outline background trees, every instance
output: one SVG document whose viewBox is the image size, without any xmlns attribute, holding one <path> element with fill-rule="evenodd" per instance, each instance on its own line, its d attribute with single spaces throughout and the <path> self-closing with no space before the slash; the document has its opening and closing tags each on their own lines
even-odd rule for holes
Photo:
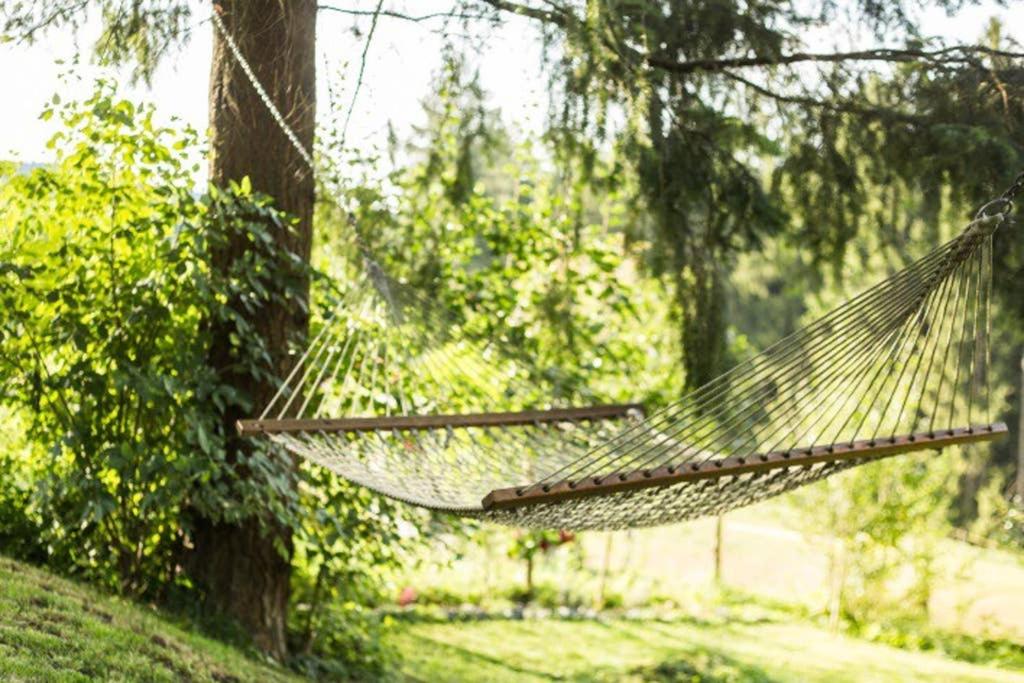
<svg viewBox="0 0 1024 683">
<path fill-rule="evenodd" d="M 265 227 L 271 244 L 282 254 L 295 253 L 299 262 L 299 286 L 292 290 L 292 277 L 269 283 L 263 305 L 256 307 L 233 301 L 237 315 L 227 321 L 211 315 L 207 320 L 212 336 L 208 362 L 215 373 L 238 392 L 222 412 L 223 422 L 216 428 L 226 450 L 226 461 L 241 482 L 249 478 L 252 468 L 246 446 L 234 433 L 234 422 L 275 391 L 274 378 L 289 370 L 288 344 L 302 340 L 308 327 L 307 293 L 301 266 L 309 261 L 314 193 L 312 172 L 292 143 L 278 127 L 225 44 L 223 34 L 216 33 L 210 81 L 210 181 L 221 189 L 247 178 L 248 186 L 275 199 L 278 208 L 290 218 L 268 220 Z M 186 566 L 214 610 L 241 621 L 264 650 L 279 656 L 285 654 L 285 615 L 288 601 L 291 535 L 288 525 L 253 514 L 234 517 L 199 508 L 190 509 Z M 284 112 L 301 145 L 312 150 L 315 115 L 315 2 L 234 2 L 227 0 L 214 5 L 274 103 Z M 188 37 L 187 25 L 192 9 L 185 3 L 102 0 L 98 2 L 16 3 L 3 8 L 4 33 L 31 40 L 53 27 L 69 24 L 76 27 L 90 11 L 99 11 L 105 29 L 94 51 L 102 61 L 135 63 L 137 75 L 146 79 L 161 58 Z M 248 237 L 242 233 L 227 233 L 211 252 L 211 267 L 226 277 L 251 257 Z M 239 338 L 232 336 L 240 325 L 264 341 L 267 371 L 254 373 L 238 364 Z M 291 464 L 272 462 L 283 473 L 271 475 L 291 478 Z"/>
<path fill-rule="evenodd" d="M 821 264 L 838 263 L 848 243 L 864 229 L 879 229 L 897 243 L 914 219 L 934 219 L 946 201 L 965 209 L 984 200 L 1021 165 L 1021 67 L 995 25 L 983 46 L 956 46 L 922 36 L 913 11 L 929 4 L 952 10 L 961 3 L 791 3 L 781 2 L 725 3 L 685 0 L 645 3 L 615 1 L 526 3 L 484 0 L 478 4 L 535 20 L 555 43 L 549 71 L 558 101 L 552 105 L 552 130 L 574 149 L 591 156 L 596 139 L 614 141 L 636 175 L 653 243 L 647 262 L 674 278 L 688 386 L 699 386 L 720 372 L 726 357 L 727 283 L 737 254 L 760 249 L 765 239 L 784 230 Z M 818 50 L 809 41 L 840 21 L 852 21 L 852 32 L 873 37 L 879 48 L 849 50 L 833 44 Z M 625 125 L 613 123 L 620 111 Z"/>
</svg>

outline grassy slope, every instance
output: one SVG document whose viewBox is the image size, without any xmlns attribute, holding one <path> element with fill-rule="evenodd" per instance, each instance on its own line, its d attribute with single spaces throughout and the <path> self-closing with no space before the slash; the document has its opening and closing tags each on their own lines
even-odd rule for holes
<svg viewBox="0 0 1024 683">
<path fill-rule="evenodd" d="M 676 681 L 902 681 L 907 680 L 1024 681 L 1023 674 L 945 660 L 937 655 L 908 652 L 833 635 L 812 626 L 783 619 L 718 617 L 705 621 L 691 619 L 668 622 L 613 620 L 597 622 L 495 620 L 463 623 L 413 623 L 400 625 L 393 638 L 404 659 L 403 672 L 410 680 L 432 681 L 643 680 Z M 257 663 L 230 647 L 185 631 L 151 610 L 95 591 L 0 556 L 0 681 L 168 680 L 225 681 L 290 681 L 296 678 L 281 669 Z"/>
<path fill-rule="evenodd" d="M 54 576 L 41 570 L 0 557 L 0 681 L 71 681 L 110 680 L 181 681 L 289 681 L 298 680 L 283 670 L 254 662 L 230 647 L 185 631 L 150 610 L 123 600 L 98 594 L 93 590 Z"/>
<path fill-rule="evenodd" d="M 411 679 L 422 681 L 529 681 L 555 680 L 632 681 L 817 681 L 832 683 L 874 681 L 1015 681 L 1024 682 L 1024 674 L 946 660 L 938 655 L 910 652 L 833 635 L 809 625 L 783 622 L 709 623 L 696 621 L 644 622 L 617 620 L 602 622 L 536 621 L 498 621 L 467 623 L 423 623 L 404 626 L 396 639 L 405 659 L 404 671 Z"/>
</svg>

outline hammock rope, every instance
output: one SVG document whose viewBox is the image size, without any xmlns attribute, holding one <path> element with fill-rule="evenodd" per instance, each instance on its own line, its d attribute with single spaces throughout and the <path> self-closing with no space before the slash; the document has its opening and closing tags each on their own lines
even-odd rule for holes
<svg viewBox="0 0 1024 683">
<path fill-rule="evenodd" d="M 854 466 L 898 454 L 988 440 L 1006 433 L 1006 425 L 991 422 L 988 378 L 993 234 L 1008 218 L 1024 183 L 1024 173 L 1011 189 L 983 208 L 957 237 L 708 383 L 648 416 L 640 405 L 578 405 L 580 397 L 559 397 L 494 323 L 485 339 L 424 293 L 388 275 L 353 231 L 359 257 L 347 263 L 335 304 L 258 418 L 239 422 L 240 433 L 266 439 L 353 482 L 410 504 L 522 526 L 607 529 L 652 525 L 717 514 L 775 496 Z M 216 11 L 212 21 L 264 103 L 313 171 L 313 160 L 258 82 Z"/>
</svg>

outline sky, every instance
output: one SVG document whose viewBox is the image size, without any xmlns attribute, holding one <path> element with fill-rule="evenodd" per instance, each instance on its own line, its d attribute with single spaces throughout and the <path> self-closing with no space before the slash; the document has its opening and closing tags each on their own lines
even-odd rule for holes
<svg viewBox="0 0 1024 683">
<path fill-rule="evenodd" d="M 9 94 L 0 108 L 0 159 L 14 159 L 23 162 L 46 162 L 53 156 L 44 143 L 54 133 L 56 123 L 39 121 L 39 113 L 56 92 L 65 100 L 89 94 L 94 77 L 114 77 L 125 97 L 155 102 L 161 120 L 179 119 L 201 131 L 207 128 L 207 88 L 213 27 L 208 18 L 208 2 L 193 2 L 192 37 L 187 45 L 159 68 L 150 86 L 131 85 L 127 72 L 99 68 L 85 60 L 73 68 L 80 81 L 61 80 L 75 54 L 92 46 L 97 33 L 97 21 L 89 21 L 76 37 L 70 30 L 53 31 L 37 44 L 0 43 L 0 91 Z M 441 21 L 412 23 L 382 16 L 369 51 L 366 72 L 346 138 L 364 147 L 383 146 L 389 121 L 401 136 L 423 120 L 419 102 L 428 94 L 431 80 L 438 70 L 444 39 L 438 32 Z M 501 110 L 506 122 L 527 134 L 542 127 L 547 105 L 546 80 L 539 75 L 541 48 L 535 28 L 527 19 L 511 18 L 500 29 L 492 30 L 477 59 L 483 85 L 493 105 Z M 325 104 L 332 93 L 341 106 L 347 108 L 370 20 L 322 11 L 318 19 L 318 98 Z M 988 0 L 950 17 L 939 11 L 926 11 L 921 20 L 926 34 L 944 37 L 947 42 L 977 42 L 992 16 L 1001 18 L 1009 33 L 1024 43 L 1024 3 L 1011 2 L 1012 8 L 1003 8 Z M 450 8 L 450 0 L 386 0 L 384 8 L 420 15 Z M 373 0 L 325 0 L 325 3 L 372 12 L 377 3 Z M 822 43 L 836 38 L 834 33 L 818 38 Z M 358 37 L 351 30 L 354 23 L 361 29 Z"/>
</svg>

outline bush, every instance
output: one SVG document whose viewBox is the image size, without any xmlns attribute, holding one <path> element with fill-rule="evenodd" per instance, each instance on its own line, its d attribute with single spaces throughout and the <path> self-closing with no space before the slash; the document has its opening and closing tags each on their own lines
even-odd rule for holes
<svg viewBox="0 0 1024 683">
<path fill-rule="evenodd" d="M 28 417 L 28 437 L 45 450 L 45 474 L 33 493 L 35 508 L 45 516 L 41 541 L 51 562 L 131 593 L 147 593 L 173 578 L 168 574 L 179 537 L 176 521 L 177 509 L 197 474 L 192 442 L 209 430 L 209 420 L 196 403 L 196 385 L 208 382 L 197 332 L 204 308 L 194 281 L 199 276 L 194 235 L 200 212 L 180 150 L 196 142 L 191 134 L 155 127 L 151 110 L 113 99 L 110 86 L 101 86 L 88 102 L 44 111 L 44 119 L 58 112 L 65 127 L 49 143 L 58 152 L 55 165 L 7 176 L 0 192 L 3 220 L 0 237 L 0 373 L 8 388 L 3 397 Z"/>
<path fill-rule="evenodd" d="M 1003 668 L 1024 669 L 1024 646 L 1007 639 L 979 637 L 967 634 L 950 632 L 935 628 L 926 621 L 916 618 L 892 619 L 884 623 L 873 623 L 861 626 L 851 625 L 850 633 L 859 637 L 906 650 L 931 651 L 938 652 L 951 659 Z"/>
<path fill-rule="evenodd" d="M 295 259 L 278 252 L 265 227 L 270 222 L 287 225 L 287 219 L 250 191 L 247 182 L 200 196 L 192 183 L 198 168 L 188 162 L 188 151 L 199 146 L 194 132 L 155 125 L 153 109 L 115 98 L 111 84 L 101 83 L 88 101 L 61 105 L 56 97 L 43 118 L 59 117 L 63 127 L 51 140 L 56 162 L 20 175 L 9 168 L 0 180 L 0 311 L 0 385 L 6 386 L 0 400 L 26 419 L 29 462 L 7 460 L 2 479 L 9 480 L 17 469 L 35 473 L 28 498 L 23 491 L 2 494 L 20 509 L 37 511 L 41 530 L 35 547 L 19 553 L 44 557 L 55 568 L 81 573 L 120 592 L 158 597 L 175 584 L 187 535 L 181 512 L 187 506 L 219 519 L 254 513 L 294 517 L 296 501 L 268 494 L 286 469 L 280 458 L 262 449 L 247 456 L 244 488 L 226 464 L 222 414 L 233 409 L 251 410 L 249 398 L 223 382 L 208 362 L 214 324 L 230 330 L 231 361 L 253 375 L 269 376 L 269 359 L 262 339 L 247 325 L 241 311 L 257 309 L 272 297 L 295 294 Z M 247 240 L 247 258 L 225 273 L 212 266 L 227 240 Z"/>
<path fill-rule="evenodd" d="M 19 559 L 37 562 L 45 561 L 45 548 L 41 542 L 43 535 L 42 518 L 32 509 L 33 487 L 39 474 L 32 469 L 32 460 L 29 456 L 31 446 L 23 442 L 22 421 L 18 414 L 0 407 L 0 422 L 8 428 L 0 437 L 0 546 L 5 554 Z"/>
</svg>

